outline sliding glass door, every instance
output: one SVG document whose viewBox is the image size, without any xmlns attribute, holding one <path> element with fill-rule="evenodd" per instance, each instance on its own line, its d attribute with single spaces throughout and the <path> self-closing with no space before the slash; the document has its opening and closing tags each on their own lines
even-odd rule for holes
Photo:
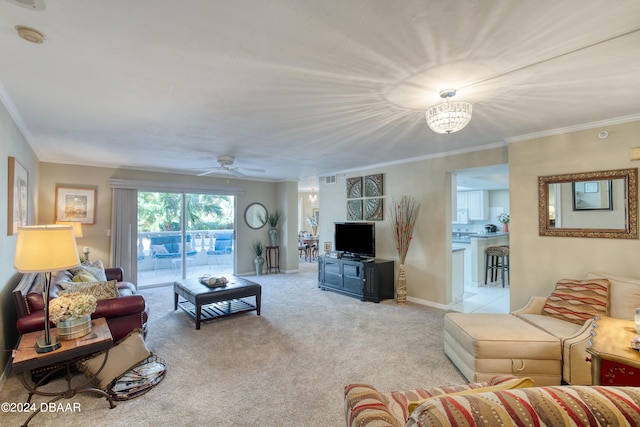
<svg viewBox="0 0 640 427">
<path fill-rule="evenodd" d="M 234 205 L 234 197 L 205 194 L 166 192 L 150 192 L 138 191 L 138 287 L 144 287 L 172 283 L 177 280 L 200 277 L 206 274 L 217 275 L 234 274 Z"/>
</svg>

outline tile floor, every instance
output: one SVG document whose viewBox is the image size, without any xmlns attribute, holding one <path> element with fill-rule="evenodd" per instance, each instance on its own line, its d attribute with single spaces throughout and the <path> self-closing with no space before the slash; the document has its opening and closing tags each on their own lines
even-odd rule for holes
<svg viewBox="0 0 640 427">
<path fill-rule="evenodd" d="M 503 288 L 501 282 L 495 282 L 487 285 L 470 285 L 465 287 L 465 291 L 462 302 L 450 306 L 450 310 L 466 313 L 474 312 L 483 313 L 510 313 L 509 286 Z"/>
</svg>

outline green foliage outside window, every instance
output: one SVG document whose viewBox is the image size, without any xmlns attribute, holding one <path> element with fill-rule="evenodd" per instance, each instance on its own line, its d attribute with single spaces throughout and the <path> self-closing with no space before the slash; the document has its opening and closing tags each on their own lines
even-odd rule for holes
<svg viewBox="0 0 640 427">
<path fill-rule="evenodd" d="M 138 192 L 138 231 L 144 232 L 175 231 L 180 230 L 180 222 L 182 194 L 176 193 Z M 226 196 L 202 194 L 188 194 L 186 198 L 186 220 L 187 230 L 206 230 L 229 229 L 234 229 L 233 207 L 233 196 Z"/>
</svg>

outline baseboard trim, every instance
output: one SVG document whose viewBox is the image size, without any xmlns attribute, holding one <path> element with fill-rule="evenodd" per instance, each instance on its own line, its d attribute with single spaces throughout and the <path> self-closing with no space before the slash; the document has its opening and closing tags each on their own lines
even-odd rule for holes
<svg viewBox="0 0 640 427">
<path fill-rule="evenodd" d="M 447 305 L 438 303 L 409 296 L 407 296 L 407 301 L 418 304 L 444 310 L 449 310 L 451 305 Z"/>
</svg>

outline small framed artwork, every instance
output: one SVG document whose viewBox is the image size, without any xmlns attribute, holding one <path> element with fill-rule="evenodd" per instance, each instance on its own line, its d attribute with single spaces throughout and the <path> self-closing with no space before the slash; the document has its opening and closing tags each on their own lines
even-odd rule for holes
<svg viewBox="0 0 640 427">
<path fill-rule="evenodd" d="M 56 210 L 55 221 L 62 221 L 79 222 L 85 224 L 95 224 L 96 191 L 96 188 L 74 188 L 62 186 L 56 186 Z"/>
<path fill-rule="evenodd" d="M 599 192 L 599 183 L 596 181 L 592 182 L 585 182 L 584 185 L 584 192 L 587 193 L 595 193 Z"/>
<path fill-rule="evenodd" d="M 28 225 L 27 219 L 28 213 L 28 171 L 13 157 L 8 157 L 8 225 L 7 234 L 12 235 L 16 234 L 19 226 L 24 226 Z"/>
<path fill-rule="evenodd" d="M 612 180 L 601 180 L 597 181 L 588 181 L 574 182 L 572 183 L 573 191 L 574 211 L 589 210 L 613 210 L 612 184 Z"/>
<path fill-rule="evenodd" d="M 369 221 L 372 220 L 380 221 L 383 220 L 383 198 L 371 198 L 369 199 L 365 199 L 364 204 L 365 204 L 364 219 Z"/>
<path fill-rule="evenodd" d="M 383 174 L 377 174 L 375 175 L 371 175 L 365 176 L 364 181 L 364 197 L 379 197 L 383 195 Z"/>
<path fill-rule="evenodd" d="M 347 200 L 347 220 L 362 220 L 363 216 L 362 199 L 356 200 Z"/>
<path fill-rule="evenodd" d="M 347 178 L 346 182 L 347 188 L 347 199 L 360 198 L 363 196 L 362 185 L 362 177 L 355 177 L 351 178 Z"/>
<path fill-rule="evenodd" d="M 330 253 L 332 250 L 332 242 L 328 241 L 324 242 L 324 252 L 326 253 Z"/>
</svg>

